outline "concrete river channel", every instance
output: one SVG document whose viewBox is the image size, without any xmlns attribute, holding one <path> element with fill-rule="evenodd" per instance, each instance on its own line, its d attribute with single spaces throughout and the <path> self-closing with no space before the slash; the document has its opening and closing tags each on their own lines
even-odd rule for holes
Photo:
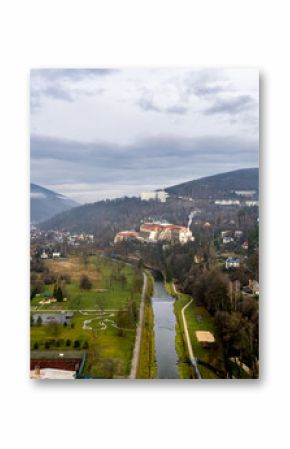
<svg viewBox="0 0 290 449">
<path fill-rule="evenodd" d="M 154 315 L 155 346 L 157 366 L 157 379 L 178 379 L 178 358 L 175 347 L 175 338 L 176 332 L 175 328 L 176 322 L 176 318 L 174 312 L 174 298 L 167 294 L 162 280 L 155 279 L 154 292 L 152 299 L 152 304 Z"/>
</svg>

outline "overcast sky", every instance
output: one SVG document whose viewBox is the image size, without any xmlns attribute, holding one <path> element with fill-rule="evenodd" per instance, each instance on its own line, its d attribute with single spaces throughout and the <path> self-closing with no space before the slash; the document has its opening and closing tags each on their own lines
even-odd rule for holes
<svg viewBox="0 0 290 449">
<path fill-rule="evenodd" d="M 147 69 L 86 69 L 32 70 L 31 75 L 31 181 L 35 183 L 68 196 L 82 203 L 129 195 L 137 195 L 142 191 L 166 187 L 204 176 L 237 169 L 258 166 L 258 120 L 259 82 L 258 71 L 245 69 Z"/>
</svg>

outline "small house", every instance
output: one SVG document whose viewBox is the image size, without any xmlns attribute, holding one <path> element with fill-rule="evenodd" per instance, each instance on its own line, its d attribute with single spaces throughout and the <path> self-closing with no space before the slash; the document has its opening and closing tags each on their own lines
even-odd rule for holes
<svg viewBox="0 0 290 449">
<path fill-rule="evenodd" d="M 229 257 L 226 260 L 225 264 L 225 268 L 228 269 L 235 268 L 239 268 L 240 266 L 240 260 L 239 258 Z"/>
</svg>

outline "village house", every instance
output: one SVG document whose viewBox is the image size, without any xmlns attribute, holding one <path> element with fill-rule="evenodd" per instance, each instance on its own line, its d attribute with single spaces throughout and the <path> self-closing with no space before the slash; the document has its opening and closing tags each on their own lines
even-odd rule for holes
<svg viewBox="0 0 290 449">
<path fill-rule="evenodd" d="M 248 250 L 249 245 L 247 240 L 245 241 L 244 241 L 242 245 L 241 245 L 244 250 Z"/>
<path fill-rule="evenodd" d="M 52 254 L 52 258 L 55 259 L 56 258 L 60 258 L 61 257 L 61 253 L 59 252 L 53 252 Z"/>
<path fill-rule="evenodd" d="M 225 236 L 222 241 L 224 245 L 225 244 L 228 244 L 234 242 L 234 239 L 230 236 Z"/>
<path fill-rule="evenodd" d="M 245 205 L 248 207 L 260 206 L 259 205 L 259 201 L 254 201 L 255 200 L 251 201 L 245 201 Z"/>
<path fill-rule="evenodd" d="M 259 296 L 259 285 L 258 281 L 254 280 L 249 280 L 249 289 L 251 290 L 252 294 Z"/>
<path fill-rule="evenodd" d="M 227 269 L 234 268 L 239 268 L 240 266 L 240 260 L 239 258 L 229 257 L 226 260 L 225 264 L 225 268 Z"/>
<path fill-rule="evenodd" d="M 40 257 L 42 259 L 48 259 L 49 257 L 47 253 L 43 250 L 43 251 Z"/>
<path fill-rule="evenodd" d="M 237 238 L 239 238 L 243 235 L 243 231 L 241 230 L 237 230 L 234 232 L 234 236 Z"/>
</svg>

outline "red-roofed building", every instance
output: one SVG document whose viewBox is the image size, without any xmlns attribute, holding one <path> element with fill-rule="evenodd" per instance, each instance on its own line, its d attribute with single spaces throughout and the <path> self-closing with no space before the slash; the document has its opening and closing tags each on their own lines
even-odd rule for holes
<svg viewBox="0 0 290 449">
<path fill-rule="evenodd" d="M 116 234 L 114 239 L 114 243 L 117 243 L 131 239 L 137 239 L 143 241 L 152 242 L 163 241 L 167 241 L 171 243 L 185 243 L 189 241 L 194 241 L 194 237 L 192 236 L 192 232 L 186 227 L 168 223 L 144 223 L 140 225 L 140 232 L 130 231 L 122 231 Z"/>
<path fill-rule="evenodd" d="M 118 233 L 117 233 L 114 239 L 114 243 L 123 242 L 121 241 L 132 239 L 137 239 L 139 236 L 139 232 L 133 231 L 122 231 Z"/>
</svg>

